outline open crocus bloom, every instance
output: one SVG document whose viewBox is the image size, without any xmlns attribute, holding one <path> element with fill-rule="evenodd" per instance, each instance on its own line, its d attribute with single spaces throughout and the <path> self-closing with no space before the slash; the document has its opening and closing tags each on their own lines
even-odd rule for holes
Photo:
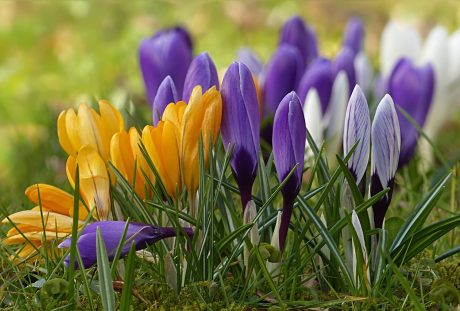
<svg viewBox="0 0 460 311">
<path fill-rule="evenodd" d="M 44 245 L 57 239 L 62 238 L 70 234 L 72 229 L 74 204 L 72 195 L 56 187 L 45 184 L 37 184 L 29 187 L 24 191 L 30 201 L 37 205 L 32 209 L 15 213 L 2 220 L 3 224 L 15 223 L 15 227 L 10 229 L 2 243 L 6 245 L 25 245 L 21 248 L 19 248 L 16 254 L 17 259 L 26 259 L 32 255 Z M 86 207 L 81 202 L 79 205 L 79 226 L 81 226 L 88 214 Z"/>
<path fill-rule="evenodd" d="M 103 160 L 107 162 L 110 158 L 110 142 L 113 135 L 118 132 L 124 130 L 124 122 L 120 112 L 116 109 L 106 100 L 99 100 L 99 113 L 85 104 L 80 105 L 77 113 L 71 108 L 64 111 L 59 115 L 57 125 L 59 141 L 62 147 L 67 154 L 75 157 L 82 146 L 86 145 L 90 146 L 99 153 Z"/>
<path fill-rule="evenodd" d="M 29 200 L 37 205 L 33 209 L 15 213 L 2 220 L 3 225 L 13 223 L 15 227 L 9 230 L 3 243 L 7 245 L 20 245 L 25 244 L 23 248 L 18 250 L 16 256 L 24 259 L 30 256 L 43 246 L 48 246 L 54 241 L 65 237 L 71 233 L 73 220 L 74 206 L 74 196 L 54 186 L 43 184 L 36 184 L 27 188 L 25 193 Z M 70 156 L 67 163 L 67 169 L 69 182 L 74 188 L 75 182 L 75 169 L 77 164 L 79 168 L 79 176 L 80 198 L 78 214 L 79 222 L 79 228 L 88 217 L 89 211 L 92 211 L 92 216 L 101 219 L 109 219 L 110 211 L 109 180 L 107 171 L 105 167 L 105 163 L 96 151 L 88 146 L 84 146 L 79 150 L 76 158 Z"/>
</svg>

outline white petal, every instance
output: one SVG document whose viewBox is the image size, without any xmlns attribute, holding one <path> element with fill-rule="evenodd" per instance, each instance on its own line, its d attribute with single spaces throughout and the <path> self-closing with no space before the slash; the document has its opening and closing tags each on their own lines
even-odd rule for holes
<svg viewBox="0 0 460 311">
<path fill-rule="evenodd" d="M 401 142 L 400 133 L 400 129 L 398 119 L 393 100 L 390 95 L 386 94 L 379 104 L 376 111 L 372 127 L 372 148 L 371 171 L 372 174 L 377 174 L 381 183 L 384 188 L 388 186 L 388 182 L 394 178 L 398 165 Z"/>
<path fill-rule="evenodd" d="M 416 29 L 409 25 L 401 22 L 394 21 L 390 21 L 385 27 L 382 33 L 381 42 L 381 48 L 380 61 L 382 74 L 385 78 L 390 74 L 394 66 L 401 57 L 406 57 L 416 61 L 419 57 L 421 49 L 421 39 L 419 34 Z"/>
<path fill-rule="evenodd" d="M 354 65 L 356 76 L 357 83 L 361 88 L 366 95 L 370 94 L 373 83 L 373 77 L 372 67 L 370 63 L 369 59 L 367 55 L 364 51 L 357 54 L 354 61 Z"/>
<path fill-rule="evenodd" d="M 326 129 L 326 139 L 329 143 L 328 153 L 335 155 L 340 148 L 339 144 L 342 137 L 346 109 L 349 95 L 348 84 L 348 79 L 345 72 L 341 70 L 336 78 L 333 85 L 330 103 L 329 107 L 325 114 L 323 121 L 323 125 Z"/>
<path fill-rule="evenodd" d="M 449 60 L 449 80 L 451 83 L 455 81 L 456 80 L 460 79 L 460 29 L 459 29 L 450 36 L 448 40 Z M 460 82 L 460 81 L 457 81 L 457 86 Z"/>
<path fill-rule="evenodd" d="M 346 112 L 343 139 L 343 153 L 345 157 L 348 154 L 353 146 L 359 141 L 347 165 L 356 177 L 356 182 L 359 183 L 364 175 L 368 165 L 370 149 L 370 129 L 371 125 L 367 101 L 360 87 L 356 85 L 350 98 Z"/>
<path fill-rule="evenodd" d="M 311 88 L 308 92 L 303 108 L 303 111 L 307 130 L 309 131 L 314 141 L 318 148 L 322 145 L 323 141 L 322 115 L 320 99 L 317 91 L 315 88 Z M 307 140 L 306 149 L 311 150 Z"/>
</svg>

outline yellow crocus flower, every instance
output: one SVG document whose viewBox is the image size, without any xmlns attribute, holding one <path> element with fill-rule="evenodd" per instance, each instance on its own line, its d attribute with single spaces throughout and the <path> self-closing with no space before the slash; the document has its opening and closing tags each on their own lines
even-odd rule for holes
<svg viewBox="0 0 460 311">
<path fill-rule="evenodd" d="M 59 141 L 62 147 L 69 156 L 76 157 L 78 151 L 83 145 L 88 145 L 95 149 L 106 162 L 110 159 L 110 142 L 113 135 L 124 129 L 124 122 L 120 112 L 116 109 L 106 100 L 99 100 L 99 113 L 85 104 L 80 105 L 77 113 L 72 109 L 68 109 L 62 112 L 58 118 L 58 135 Z"/>
<path fill-rule="evenodd" d="M 172 103 L 168 105 L 163 113 L 162 119 L 156 127 L 146 126 L 142 133 L 142 141 L 169 195 L 175 198 L 176 188 L 180 194 L 182 185 L 186 187 L 193 197 L 198 187 L 199 169 L 199 155 L 198 151 L 200 134 L 203 138 L 204 158 L 206 166 L 209 161 L 210 137 L 214 145 L 220 126 L 222 110 L 222 100 L 219 92 L 214 86 L 203 94 L 200 86 L 196 86 L 193 90 L 188 105 L 184 102 Z"/>
<path fill-rule="evenodd" d="M 20 245 L 26 243 L 24 247 L 18 250 L 15 257 L 25 259 L 34 254 L 36 250 L 42 247 L 44 242 L 49 243 L 54 240 L 68 236 L 72 232 L 73 214 L 73 196 L 66 192 L 56 187 L 45 184 L 37 184 L 29 187 L 24 191 L 30 201 L 38 205 L 32 209 L 15 213 L 2 220 L 2 224 L 14 223 L 16 227 L 10 229 L 2 243 L 6 245 Z M 87 217 L 88 213 L 84 205 L 80 202 L 79 207 L 79 227 L 83 226 L 83 221 Z"/>
<path fill-rule="evenodd" d="M 37 184 L 27 188 L 25 193 L 29 200 L 38 206 L 29 210 L 17 212 L 2 220 L 3 224 L 15 223 L 15 227 L 10 229 L 2 243 L 6 245 L 17 245 L 26 244 L 16 252 L 16 257 L 25 259 L 35 253 L 37 249 L 50 244 L 51 242 L 65 237 L 71 234 L 72 229 L 74 205 L 74 196 L 54 186 L 43 184 Z M 91 146 L 84 146 L 79 149 L 76 157 L 69 156 L 66 167 L 69 182 L 74 188 L 76 167 L 78 163 L 79 171 L 79 187 L 81 199 L 79 203 L 78 226 L 81 227 L 88 216 L 88 210 L 94 210 L 93 217 L 103 220 L 108 219 L 110 214 L 109 176 L 104 161 L 99 154 Z"/>
<path fill-rule="evenodd" d="M 205 166 L 209 163 L 210 140 L 213 145 L 217 138 L 220 127 L 222 111 L 222 100 L 220 92 L 214 86 L 202 94 L 201 86 L 196 86 L 193 90 L 188 104 L 184 112 L 182 120 L 180 157 L 181 161 L 181 171 L 182 179 L 187 189 L 193 196 L 198 187 L 199 175 L 199 140 L 201 134 L 202 138 Z"/>
<path fill-rule="evenodd" d="M 123 131 L 115 134 L 112 138 L 110 148 L 111 161 L 116 168 L 132 186 L 134 184 L 135 192 L 140 198 L 145 199 L 149 193 L 149 186 L 144 175 L 144 173 L 153 184 L 154 180 L 153 175 L 140 149 L 139 145 L 141 138 L 136 128 L 132 127 L 128 132 Z"/>
<path fill-rule="evenodd" d="M 75 184 L 75 176 L 77 164 L 79 169 L 79 187 L 82 198 L 90 210 L 93 210 L 93 216 L 100 220 L 105 220 L 109 219 L 110 211 L 110 196 L 109 192 L 110 184 L 110 179 L 106 167 L 106 163 L 95 149 L 85 144 L 78 152 L 76 157 L 70 156 L 69 157 L 66 164 L 66 170 L 68 179 L 73 188 Z"/>
</svg>

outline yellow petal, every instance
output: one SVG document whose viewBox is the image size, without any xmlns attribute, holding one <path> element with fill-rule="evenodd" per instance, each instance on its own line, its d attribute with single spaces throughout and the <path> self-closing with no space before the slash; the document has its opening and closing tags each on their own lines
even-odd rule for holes
<svg viewBox="0 0 460 311">
<path fill-rule="evenodd" d="M 66 112 L 65 110 L 60 113 L 60 114 L 58 118 L 57 127 L 58 136 L 59 142 L 61 146 L 67 154 L 75 154 L 76 152 L 68 135 L 66 125 Z"/>
<path fill-rule="evenodd" d="M 133 159 L 132 158 L 132 154 L 131 150 L 127 150 L 128 147 L 130 147 L 128 139 L 128 134 L 125 132 L 115 133 L 111 140 L 110 149 L 111 160 L 116 169 L 129 181 L 132 175 L 129 168 L 132 164 Z"/>
<path fill-rule="evenodd" d="M 7 237 L 15 235 L 20 234 L 20 232 L 25 233 L 25 232 L 38 231 L 42 230 L 41 228 L 35 225 L 18 224 L 14 224 L 17 226 L 8 230 L 7 234 L 6 235 Z"/>
<path fill-rule="evenodd" d="M 49 231 L 67 232 L 71 232 L 72 228 L 73 219 L 71 217 L 56 213 L 52 212 L 44 212 L 41 215 L 40 211 L 28 210 L 15 213 L 9 216 L 9 220 L 4 218 L 1 223 L 8 223 L 11 221 L 17 224 L 32 226 L 27 228 L 28 227 L 18 228 L 24 233 L 23 229 L 31 232 L 32 227 L 36 227 L 40 230 L 43 230 L 42 224 L 44 224 L 46 230 Z M 83 222 L 79 222 L 79 227 L 83 225 Z"/>
<path fill-rule="evenodd" d="M 103 140 L 103 135 L 101 132 L 101 122 L 100 117 L 93 109 L 88 107 L 85 103 L 79 106 L 78 113 L 78 119 L 79 135 L 80 141 L 82 145 L 88 145 L 95 149 L 102 157 L 104 160 L 108 160 L 109 154 L 109 141 L 105 142 Z"/>
<path fill-rule="evenodd" d="M 80 191 L 90 210 L 95 206 L 98 217 L 101 220 L 107 220 L 110 212 L 109 178 L 105 164 L 105 162 L 95 150 L 89 146 L 84 146 L 79 151 L 75 162 L 78 164 L 80 177 Z"/>
<path fill-rule="evenodd" d="M 2 240 L 2 243 L 6 245 L 12 245 L 27 242 L 26 238 L 32 242 L 41 241 L 45 238 L 43 231 L 38 231 L 34 232 L 27 232 L 22 234 L 18 234 L 13 236 L 8 237 Z M 51 241 L 62 238 L 66 237 L 71 233 L 60 232 L 46 231 L 46 241 Z"/>
<path fill-rule="evenodd" d="M 116 133 L 124 130 L 124 121 L 121 114 L 109 101 L 105 100 L 99 100 L 98 104 L 102 122 L 105 126 L 111 136 Z"/>
<path fill-rule="evenodd" d="M 32 244 L 30 243 L 25 244 L 24 247 L 16 252 L 16 256 L 12 255 L 11 257 L 10 255 L 10 260 L 27 259 L 28 259 L 34 255 L 37 251 L 37 249 L 40 249 L 41 243 L 42 242 L 32 242 Z"/>
<path fill-rule="evenodd" d="M 171 189 L 171 182 L 167 173 L 167 169 L 163 163 L 162 150 L 162 146 L 161 142 L 163 130 L 165 122 L 160 120 L 156 127 L 150 126 L 144 127 L 142 134 L 142 141 L 149 156 L 154 166 L 160 177 L 162 182 L 166 189 Z"/>
<path fill-rule="evenodd" d="M 135 192 L 144 200 L 147 196 L 148 183 L 146 181 L 144 174 L 150 179 L 152 179 L 152 174 L 147 162 L 145 158 L 140 149 L 141 138 L 137 129 L 131 126 L 128 133 L 129 137 L 129 142 L 132 154 L 133 160 L 133 164 L 136 168 Z M 134 169 L 131 170 L 134 172 Z"/>
<path fill-rule="evenodd" d="M 73 196 L 62 190 L 56 187 L 50 185 L 44 184 L 36 184 L 31 186 L 30 186 L 25 190 L 25 194 L 29 200 L 38 205 L 42 204 L 40 205 L 45 209 L 65 215 L 69 216 L 69 212 L 73 207 Z"/>
<path fill-rule="evenodd" d="M 174 125 L 170 121 L 164 122 L 163 132 L 161 138 L 161 142 L 162 162 L 165 168 L 167 168 L 166 172 L 168 176 L 168 184 L 165 185 L 168 193 L 171 197 L 175 197 L 176 188 L 180 191 L 180 162 L 179 155 L 178 138 L 176 135 L 176 130 Z"/>
</svg>

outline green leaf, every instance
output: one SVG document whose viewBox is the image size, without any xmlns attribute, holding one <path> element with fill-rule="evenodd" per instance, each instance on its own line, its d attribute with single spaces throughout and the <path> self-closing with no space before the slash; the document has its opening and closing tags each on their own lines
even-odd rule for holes
<svg viewBox="0 0 460 311">
<path fill-rule="evenodd" d="M 116 311 L 115 300 L 115 295 L 113 287 L 113 283 L 111 275 L 111 270 L 105 245 L 99 228 L 97 228 L 97 238 L 96 240 L 97 258 L 98 274 L 99 278 L 100 294 L 103 307 L 104 311 Z"/>
<path fill-rule="evenodd" d="M 132 289 L 134 281 L 134 277 L 135 265 L 134 261 L 136 252 L 135 245 L 135 240 L 131 244 L 130 250 L 126 262 L 126 270 L 124 278 L 124 283 L 122 291 L 122 294 L 120 302 L 120 310 L 129 310 L 131 302 L 132 294 Z"/>
</svg>

